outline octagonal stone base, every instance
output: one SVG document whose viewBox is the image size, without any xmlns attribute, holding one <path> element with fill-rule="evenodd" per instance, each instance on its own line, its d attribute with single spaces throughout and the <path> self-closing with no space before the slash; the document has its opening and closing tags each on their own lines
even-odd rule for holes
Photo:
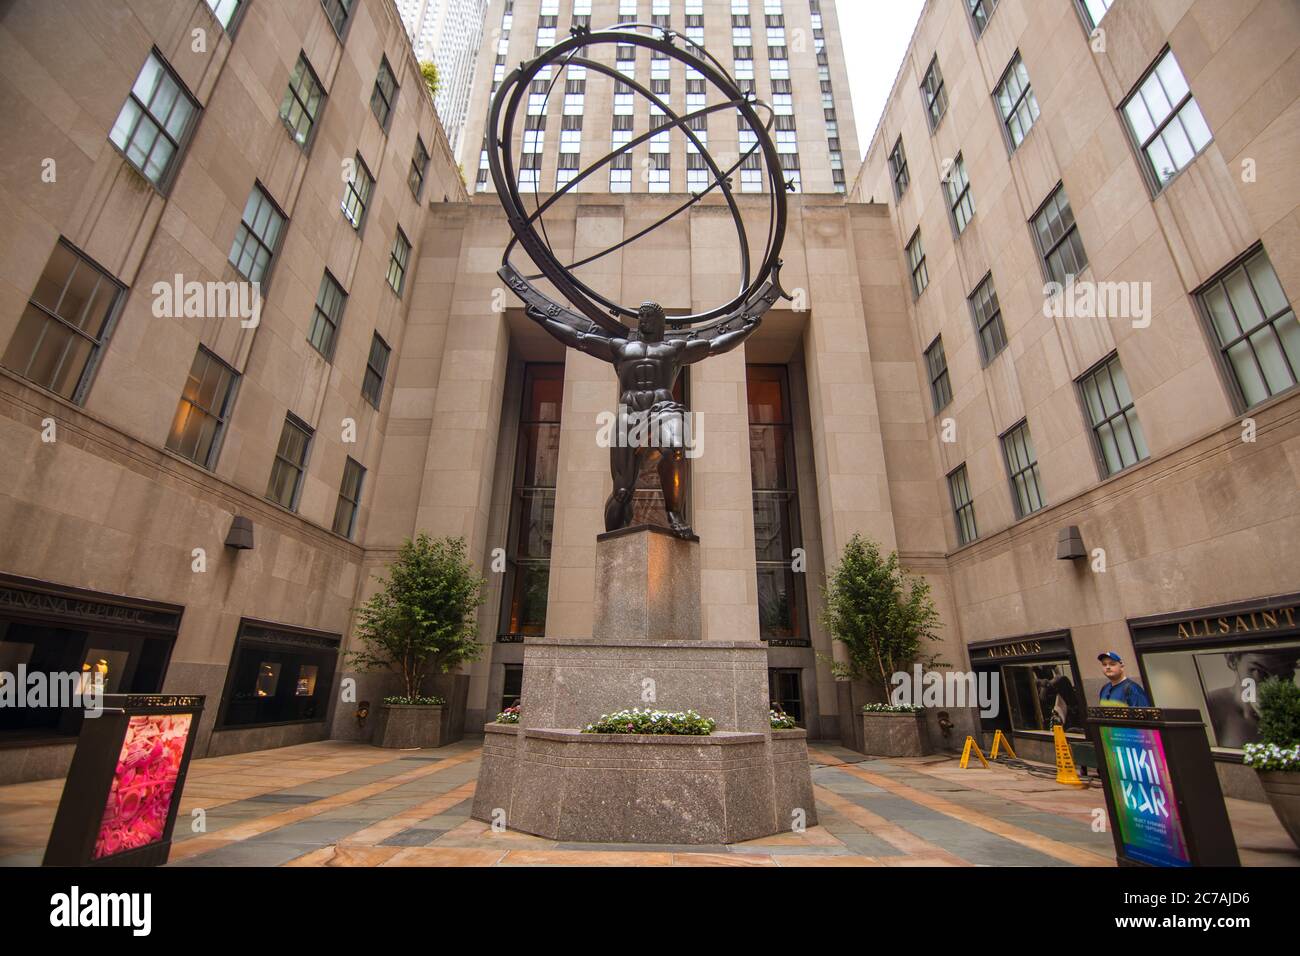
<svg viewBox="0 0 1300 956">
<path fill-rule="evenodd" d="M 579 731 L 487 724 L 472 817 L 488 822 L 501 821 L 506 827 L 560 841 L 661 844 L 725 844 L 754 839 L 816 823 L 804 730 L 774 731 L 770 734 L 718 731 L 709 736 L 583 734 Z"/>
</svg>

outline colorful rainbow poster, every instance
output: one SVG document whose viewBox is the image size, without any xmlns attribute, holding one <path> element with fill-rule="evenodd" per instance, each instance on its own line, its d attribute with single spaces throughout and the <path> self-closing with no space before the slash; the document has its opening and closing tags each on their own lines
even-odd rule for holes
<svg viewBox="0 0 1300 956">
<path fill-rule="evenodd" d="M 1136 862 L 1157 866 L 1191 866 L 1190 856 L 1177 804 L 1160 731 L 1148 728 L 1101 726 L 1099 730 L 1108 771 L 1108 783 L 1117 817 L 1112 824 L 1118 827 L 1125 856 Z"/>
</svg>

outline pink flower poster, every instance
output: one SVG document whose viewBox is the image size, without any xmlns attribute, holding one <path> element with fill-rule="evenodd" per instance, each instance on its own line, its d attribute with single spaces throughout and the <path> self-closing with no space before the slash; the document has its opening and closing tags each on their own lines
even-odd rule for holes
<svg viewBox="0 0 1300 956">
<path fill-rule="evenodd" d="M 92 856 L 96 860 L 157 842 L 163 838 L 191 725 L 191 714 L 139 715 L 130 718 Z"/>
</svg>

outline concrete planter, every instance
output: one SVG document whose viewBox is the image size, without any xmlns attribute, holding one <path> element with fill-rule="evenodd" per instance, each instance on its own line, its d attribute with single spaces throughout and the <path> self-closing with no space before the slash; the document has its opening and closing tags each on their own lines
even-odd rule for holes
<svg viewBox="0 0 1300 956">
<path fill-rule="evenodd" d="M 924 756 L 933 752 L 931 747 L 923 713 L 866 712 L 861 714 L 861 721 L 863 737 L 863 753 L 874 756 L 899 757 Z"/>
<path fill-rule="evenodd" d="M 1278 819 L 1296 846 L 1300 848 L 1300 771 L 1257 771 L 1259 780 Z"/>
<path fill-rule="evenodd" d="M 400 749 L 423 748 L 436 748 L 448 742 L 443 740 L 443 715 L 444 707 L 440 705 L 380 704 L 377 710 L 372 742 L 375 746 Z"/>
</svg>

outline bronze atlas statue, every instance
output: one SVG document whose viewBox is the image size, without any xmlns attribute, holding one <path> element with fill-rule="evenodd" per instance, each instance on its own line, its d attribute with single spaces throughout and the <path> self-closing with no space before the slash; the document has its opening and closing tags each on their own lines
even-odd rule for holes
<svg viewBox="0 0 1300 956">
<path fill-rule="evenodd" d="M 489 165 L 494 184 L 514 235 L 505 251 L 498 274 L 524 303 L 526 314 L 562 343 L 613 364 L 618 378 L 620 414 L 642 422 L 631 442 L 610 442 L 613 491 L 605 506 L 606 531 L 622 529 L 631 522 L 635 487 L 642 466 L 656 459 L 669 527 L 679 537 L 693 537 L 684 509 L 685 468 L 684 407 L 672 394 L 681 367 L 733 349 L 749 337 L 778 298 L 790 298 L 779 285 L 780 254 L 786 223 L 785 173 L 770 134 L 773 110 L 741 87 L 702 46 L 669 29 L 644 24 L 622 23 L 598 32 L 576 26 L 566 39 L 516 68 L 502 83 L 491 104 Z M 575 270 L 635 242 L 718 190 L 730 211 L 738 237 L 741 278 L 737 294 L 727 302 L 695 314 L 667 316 L 658 302 L 646 302 L 634 308 L 606 298 L 575 275 Z M 630 150 L 654 136 L 665 136 L 678 129 L 699 156 L 712 180 L 655 222 L 598 253 L 564 265 L 552 251 L 543 216 L 547 210 L 599 168 L 621 162 L 629 169 Z M 633 137 L 576 175 L 543 202 L 538 197 L 537 168 L 527 168 L 528 190 L 521 190 L 511 146 L 517 110 L 543 85 L 548 96 L 562 75 L 601 76 L 648 99 L 664 123 Z M 594 47 L 648 47 L 654 56 L 684 62 L 688 78 L 703 79 L 715 90 L 704 107 L 682 114 L 640 82 L 590 55 Z M 754 169 L 760 161 L 767 169 L 769 221 L 761 262 L 753 267 L 748 234 L 729 177 L 742 166 Z M 708 113 L 735 111 L 752 132 L 751 145 L 725 170 L 709 152 L 699 132 Z M 541 272 L 525 276 L 510 261 L 518 245 Z M 547 280 L 565 302 L 557 302 L 537 287 L 540 280 Z M 532 210 L 526 209 L 523 195 L 532 195 Z M 760 108 L 767 112 L 765 123 L 755 111 Z M 621 320 L 636 320 L 634 329 Z"/>
</svg>

